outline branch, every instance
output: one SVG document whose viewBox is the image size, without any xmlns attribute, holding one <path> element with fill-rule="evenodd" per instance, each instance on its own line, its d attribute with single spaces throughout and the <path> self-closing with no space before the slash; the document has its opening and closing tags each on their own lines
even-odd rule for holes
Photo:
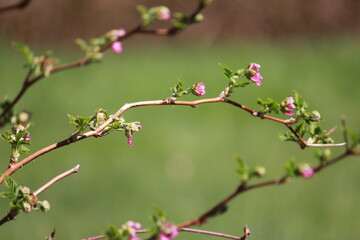
<svg viewBox="0 0 360 240">
<path fill-rule="evenodd" d="M 209 231 L 205 230 L 194 229 L 188 228 L 182 228 L 178 230 L 180 231 L 187 232 L 204 234 L 209 235 L 226 238 L 238 240 L 244 240 L 250 236 L 251 234 L 251 232 L 249 228 L 248 228 L 246 224 L 243 229 L 244 232 L 243 236 L 236 236 L 222 233 Z M 104 234 L 100 235 L 99 235 L 82 239 L 83 240 L 93 240 L 102 239 L 108 237 Z M 146 233 L 149 231 L 147 230 L 136 230 L 136 233 Z"/>
<path fill-rule="evenodd" d="M 286 175 L 282 177 L 275 179 L 254 184 L 246 186 L 246 184 L 241 183 L 234 192 L 221 201 L 212 208 L 206 212 L 196 219 L 189 221 L 183 223 L 179 225 L 178 224 L 179 228 L 183 228 L 196 225 L 201 225 L 207 221 L 208 219 L 212 217 L 217 213 L 227 204 L 233 199 L 239 195 L 249 190 L 260 188 L 262 187 L 276 185 L 286 183 L 290 176 Z M 314 173 L 318 173 L 325 168 L 332 165 L 349 156 L 359 155 L 359 152 L 347 151 L 342 154 L 326 162 L 322 162 L 314 169 Z"/>
<path fill-rule="evenodd" d="M 31 79 L 31 72 L 30 70 L 25 78 L 21 89 L 18 93 L 16 97 L 9 103 L 0 115 L 0 127 L 4 126 L 6 123 L 5 117 L 21 98 L 32 85 L 45 77 L 45 74 L 41 74 Z M 118 38 L 117 40 L 123 41 L 132 36 L 136 34 L 141 34 L 141 33 L 158 35 L 161 36 L 171 36 L 176 34 L 180 32 L 176 27 L 171 27 L 167 29 L 163 29 L 149 30 L 143 29 L 140 23 L 131 29 L 132 30 L 127 31 L 126 35 Z M 65 64 L 54 68 L 48 74 L 53 74 L 61 71 L 88 65 L 92 63 L 91 57 L 85 57 L 81 59 L 69 64 Z M 190 19 L 201 12 L 207 5 L 204 4 L 203 1 L 199 1 L 199 5 L 193 13 L 187 18 Z M 97 53 L 102 53 L 109 49 L 112 43 L 110 43 L 101 48 Z M 24 2 L 30 1 L 32 0 L 24 0 Z"/>
<path fill-rule="evenodd" d="M 244 110 L 249 113 L 253 116 L 258 118 L 271 120 L 282 124 L 292 131 L 295 136 L 299 139 L 301 148 L 304 148 L 308 146 L 305 140 L 304 140 L 291 128 L 291 124 L 289 120 L 285 120 L 266 115 L 260 114 L 253 110 L 239 103 L 223 98 L 218 97 L 214 98 L 203 99 L 194 101 L 178 101 L 170 102 L 167 100 L 162 100 L 144 101 L 124 104 L 121 108 L 100 126 L 97 130 L 90 131 L 78 136 L 72 136 L 62 141 L 55 143 L 44 148 L 32 154 L 26 158 L 7 169 L 0 178 L 0 185 L 4 180 L 3 175 L 10 176 L 19 169 L 40 156 L 46 153 L 54 150 L 90 137 L 99 137 L 103 136 L 102 131 L 109 125 L 118 117 L 128 110 L 135 107 L 153 106 L 170 105 L 180 105 L 189 106 L 194 108 L 201 104 L 214 103 L 225 103 L 230 104 Z M 328 146 L 326 143 L 324 146 Z"/>
<path fill-rule="evenodd" d="M 34 196 L 36 197 L 40 194 L 45 190 L 58 181 L 74 173 L 77 173 L 79 169 L 80 165 L 78 165 L 73 168 L 55 177 L 47 183 L 34 192 L 33 193 Z M 8 214 L 0 220 L 0 226 L 7 222 L 11 221 L 12 220 L 20 213 L 20 209 L 15 208 L 11 208 Z"/>
<path fill-rule="evenodd" d="M 7 11 L 15 10 L 19 9 L 23 9 L 28 6 L 31 2 L 31 0 L 23 0 L 15 4 L 0 8 L 0 14 Z"/>
<path fill-rule="evenodd" d="M 77 173 L 79 169 L 80 165 L 78 164 L 73 168 L 55 177 L 47 183 L 34 192 L 32 193 L 36 196 L 37 196 L 42 192 L 58 181 L 74 173 Z"/>
</svg>

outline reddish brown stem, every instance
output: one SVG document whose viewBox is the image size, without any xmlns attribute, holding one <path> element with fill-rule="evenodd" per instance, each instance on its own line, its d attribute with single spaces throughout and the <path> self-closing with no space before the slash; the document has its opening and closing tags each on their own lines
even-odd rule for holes
<svg viewBox="0 0 360 240">
<path fill-rule="evenodd" d="M 98 137 L 102 136 L 102 131 L 118 117 L 128 110 L 135 107 L 149 106 L 172 105 L 182 105 L 194 107 L 201 104 L 212 103 L 216 103 L 220 102 L 227 103 L 240 108 L 248 112 L 253 116 L 258 117 L 262 119 L 268 119 L 283 124 L 287 127 L 291 129 L 290 124 L 285 120 L 273 117 L 266 115 L 260 115 L 256 114 L 257 112 L 239 103 L 226 99 L 217 97 L 215 98 L 203 99 L 195 101 L 180 101 L 168 102 L 167 100 L 163 100 L 145 101 L 125 104 L 114 114 L 97 129 L 93 131 L 89 131 L 79 136 L 72 136 L 60 142 L 53 144 L 42 149 L 36 152 L 19 162 L 15 164 L 4 172 L 3 175 L 10 176 L 19 169 L 43 154 L 89 137 Z M 0 185 L 4 180 L 2 175 L 0 178 Z M 295 135 L 300 141 L 301 137 L 294 132 Z"/>
<path fill-rule="evenodd" d="M 185 222 L 179 225 L 178 224 L 179 228 L 182 228 L 197 225 L 201 225 L 206 222 L 209 218 L 213 217 L 219 210 L 227 204 L 233 199 L 243 193 L 249 190 L 255 189 L 267 186 L 276 185 L 286 183 L 289 177 L 290 176 L 286 175 L 282 177 L 275 179 L 254 184 L 248 186 L 244 183 L 240 184 L 236 190 L 228 196 L 222 200 L 212 208 L 206 212 L 196 219 Z M 315 174 L 319 172 L 325 168 L 332 165 L 349 156 L 353 155 L 357 155 L 360 153 L 351 151 L 346 151 L 346 152 L 336 157 L 329 161 L 325 162 L 321 162 L 314 170 Z"/>
<path fill-rule="evenodd" d="M 6 12 L 8 11 L 22 9 L 28 6 L 31 2 L 31 0 L 23 0 L 15 4 L 9 6 L 3 7 L 0 8 L 0 13 Z"/>
</svg>

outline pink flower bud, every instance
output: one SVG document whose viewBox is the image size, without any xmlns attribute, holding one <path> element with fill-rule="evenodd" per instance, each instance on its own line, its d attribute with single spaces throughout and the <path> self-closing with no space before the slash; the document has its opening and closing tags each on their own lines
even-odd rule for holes
<svg viewBox="0 0 360 240">
<path fill-rule="evenodd" d="M 126 31 L 122 28 L 117 30 L 116 31 L 114 35 L 117 37 L 122 37 L 126 35 Z"/>
<path fill-rule="evenodd" d="M 291 116 L 295 114 L 291 112 L 296 109 L 296 106 L 292 103 L 294 103 L 294 101 L 293 97 L 289 97 L 287 98 L 283 101 L 281 105 L 282 105 L 282 109 L 283 113 L 289 116 Z"/>
<path fill-rule="evenodd" d="M 307 164 L 303 164 L 303 165 L 299 167 L 299 171 L 302 177 L 307 178 L 311 178 L 314 174 L 315 173 L 313 168 L 312 168 Z"/>
<path fill-rule="evenodd" d="M 157 13 L 157 15 L 158 19 L 162 21 L 169 20 L 171 16 L 170 11 L 167 7 L 159 7 Z"/>
<path fill-rule="evenodd" d="M 260 73 L 259 70 L 261 66 L 260 65 L 255 63 L 251 63 L 248 67 L 246 75 L 248 78 L 249 79 L 254 82 L 257 86 L 261 86 L 262 84 L 261 80 L 263 79 L 263 78 Z"/>
<path fill-rule="evenodd" d="M 26 137 L 25 135 L 22 139 L 26 141 L 30 141 L 31 139 L 31 138 L 28 134 Z"/>
<path fill-rule="evenodd" d="M 192 89 L 192 93 L 197 96 L 201 96 L 205 94 L 206 93 L 205 88 L 205 84 L 203 82 L 199 82 L 201 83 L 194 84 Z"/>
<path fill-rule="evenodd" d="M 171 240 L 177 236 L 178 234 L 178 229 L 176 225 L 174 225 L 170 222 L 166 222 L 161 231 L 159 236 L 160 238 L 160 240 Z"/>
<path fill-rule="evenodd" d="M 121 53 L 123 51 L 122 44 L 120 41 L 116 41 L 114 42 L 113 42 L 111 46 L 112 50 L 116 53 Z"/>
<path fill-rule="evenodd" d="M 141 130 L 142 129 L 142 125 L 138 125 L 138 130 Z"/>
<path fill-rule="evenodd" d="M 127 136 L 128 145 L 131 146 L 133 146 L 132 139 L 133 139 L 132 136 Z"/>
</svg>

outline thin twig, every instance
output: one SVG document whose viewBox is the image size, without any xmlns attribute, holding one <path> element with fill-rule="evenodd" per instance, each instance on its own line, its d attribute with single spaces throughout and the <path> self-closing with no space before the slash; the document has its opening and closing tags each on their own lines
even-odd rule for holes
<svg viewBox="0 0 360 240">
<path fill-rule="evenodd" d="M 118 117 L 131 108 L 148 106 L 175 105 L 182 105 L 186 106 L 195 107 L 201 104 L 214 103 L 226 103 L 238 107 L 254 116 L 262 119 L 266 119 L 274 121 L 280 123 L 284 125 L 291 130 L 300 141 L 299 145 L 303 148 L 307 146 L 305 141 L 295 132 L 293 130 L 287 120 L 285 120 L 266 115 L 256 115 L 257 112 L 239 103 L 226 99 L 217 97 L 213 98 L 204 99 L 193 101 L 179 101 L 169 102 L 166 100 L 162 100 L 144 101 L 124 104 L 120 109 L 101 125 L 100 125 L 98 129 L 91 131 L 89 131 L 75 138 L 72 136 L 62 141 L 55 143 L 44 148 L 32 154 L 26 158 L 19 162 L 13 165 L 12 168 L 7 169 L 0 178 L 0 185 L 4 180 L 3 175 L 10 176 L 19 169 L 40 156 L 46 153 L 54 150 L 90 137 L 97 137 L 102 136 L 102 131 Z"/>
<path fill-rule="evenodd" d="M 267 186 L 277 185 L 281 184 L 286 183 L 289 176 L 285 175 L 283 177 L 254 184 L 246 186 L 242 182 L 235 191 L 225 198 L 209 210 L 196 219 L 185 222 L 179 225 L 179 228 L 184 229 L 182 228 L 197 225 L 201 225 L 206 222 L 209 218 L 213 217 L 221 208 L 227 204 L 233 199 L 243 193 L 249 190 L 256 189 Z M 356 155 L 360 154 L 360 153 L 348 151 L 326 162 L 321 162 L 314 170 L 315 174 L 319 172 L 325 168 L 334 164 L 347 157 L 352 155 Z"/>
<path fill-rule="evenodd" d="M 20 9 L 22 9 L 28 6 L 31 2 L 31 0 L 23 0 L 15 4 L 9 6 L 3 7 L 0 8 L 0 13 L 2 13 L 8 11 Z"/>
<path fill-rule="evenodd" d="M 42 192 L 58 181 L 74 173 L 77 173 L 79 169 L 80 165 L 78 164 L 73 168 L 55 177 L 47 183 L 34 192 L 32 193 L 36 196 L 37 196 Z"/>
<path fill-rule="evenodd" d="M 36 197 L 42 192 L 58 181 L 74 173 L 77 173 L 79 169 L 80 165 L 78 165 L 73 168 L 57 176 L 41 187 L 32 194 L 33 195 Z M 11 208 L 8 214 L 0 220 L 0 226 L 7 222 L 11 221 L 12 220 L 21 212 L 20 209 L 15 208 Z"/>
<path fill-rule="evenodd" d="M 244 230 L 244 236 L 236 236 L 222 233 L 210 231 L 197 229 L 186 228 L 182 228 L 179 230 L 187 232 L 203 234 L 215 236 L 221 237 L 238 240 L 245 240 L 247 238 L 248 234 L 245 233 L 245 229 L 247 229 L 247 227 L 245 227 Z"/>
</svg>

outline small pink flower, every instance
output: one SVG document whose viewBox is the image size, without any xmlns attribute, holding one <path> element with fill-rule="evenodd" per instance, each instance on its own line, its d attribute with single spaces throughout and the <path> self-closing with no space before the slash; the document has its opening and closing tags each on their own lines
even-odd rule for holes
<svg viewBox="0 0 360 240">
<path fill-rule="evenodd" d="M 166 222 L 163 228 L 160 233 L 159 238 L 160 236 L 160 240 L 171 240 L 177 236 L 178 234 L 178 229 L 176 225 L 174 225 L 170 222 Z"/>
<path fill-rule="evenodd" d="M 311 178 L 314 174 L 314 169 L 309 166 L 305 166 L 304 168 L 300 170 L 301 175 L 305 178 Z"/>
<path fill-rule="evenodd" d="M 128 145 L 131 146 L 133 146 L 132 140 L 133 140 L 132 136 L 127 136 Z"/>
<path fill-rule="evenodd" d="M 129 234 L 129 239 L 132 240 L 140 240 L 140 238 L 138 238 L 136 234 L 136 230 L 139 230 L 141 228 L 141 224 L 136 222 L 130 221 L 128 221 L 124 226 L 123 224 L 123 228 L 128 230 Z"/>
<path fill-rule="evenodd" d="M 166 7 L 162 7 L 164 6 L 160 7 L 159 7 L 157 11 L 157 15 L 158 19 L 162 21 L 169 20 L 171 16 L 170 10 Z"/>
<path fill-rule="evenodd" d="M 113 42 L 111 46 L 112 50 L 116 53 L 121 53 L 123 51 L 122 44 L 120 41 L 116 41 L 114 42 Z"/>
<path fill-rule="evenodd" d="M 28 134 L 26 137 L 25 135 L 22 139 L 26 141 L 30 141 L 31 139 L 31 138 Z"/>
<path fill-rule="evenodd" d="M 138 125 L 138 130 L 141 130 L 142 129 L 142 125 Z"/>
<path fill-rule="evenodd" d="M 205 94 L 206 93 L 205 88 L 205 84 L 203 82 L 199 82 L 201 83 L 194 84 L 192 89 L 192 93 L 197 96 L 201 96 Z"/>
<path fill-rule="evenodd" d="M 296 106 L 294 105 L 294 101 L 293 97 L 289 97 L 285 99 L 282 104 L 283 106 L 283 110 L 284 114 L 289 115 L 287 116 L 291 116 L 295 114 L 291 112 L 296 109 Z"/>
<path fill-rule="evenodd" d="M 115 31 L 117 32 L 115 32 L 114 36 L 118 37 L 122 37 L 126 35 L 126 31 L 122 28 Z"/>
<path fill-rule="evenodd" d="M 248 67 L 248 71 L 247 76 L 251 80 L 258 86 L 261 86 L 262 84 L 261 80 L 263 79 L 263 78 L 260 73 L 259 70 L 261 66 L 260 65 L 255 63 L 251 63 Z"/>
</svg>

